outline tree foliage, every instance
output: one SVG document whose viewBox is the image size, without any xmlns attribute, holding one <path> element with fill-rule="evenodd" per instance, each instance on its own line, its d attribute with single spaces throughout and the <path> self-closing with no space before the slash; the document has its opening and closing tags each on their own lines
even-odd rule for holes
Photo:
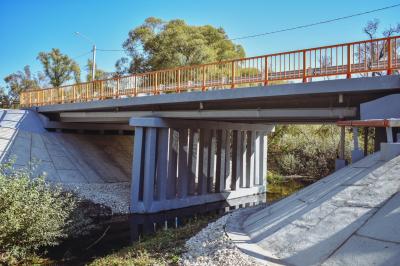
<svg viewBox="0 0 400 266">
<path fill-rule="evenodd" d="M 50 84 L 54 87 L 58 87 L 62 85 L 73 78 L 76 83 L 80 82 L 80 69 L 78 64 L 73 60 L 66 55 L 61 53 L 59 49 L 54 48 L 49 52 L 40 52 L 37 58 L 39 59 L 43 66 L 45 75 L 49 78 Z"/>
<path fill-rule="evenodd" d="M 187 25 L 184 20 L 175 19 L 177 20 L 164 21 L 158 18 L 151 17 L 146 19 L 144 23 L 130 31 L 128 37 L 122 45 L 131 61 L 123 58 L 117 61 L 116 66 L 118 72 L 124 71 L 132 73 L 149 71 L 187 65 L 199 64 L 230 59 L 244 57 L 245 53 L 242 46 L 234 44 L 228 37 L 222 28 L 216 28 L 210 25 L 200 26 L 195 26 Z"/>
<path fill-rule="evenodd" d="M 335 160 L 338 155 L 340 132 L 339 126 L 331 125 L 281 125 L 276 127 L 275 131 L 269 139 L 268 144 L 268 159 L 269 169 L 277 173 L 284 175 L 301 175 L 316 178 L 321 178 L 331 173 L 334 169 Z M 346 145 L 346 158 L 349 159 L 350 155 L 351 134 L 347 134 Z"/>
<path fill-rule="evenodd" d="M 4 88 L 0 86 L 0 104 L 1 108 L 4 108 L 9 106 L 10 102 L 10 101 L 9 97 Z"/>
<path fill-rule="evenodd" d="M 375 19 L 368 21 L 366 25 L 363 29 L 363 31 L 370 39 L 374 39 L 378 37 L 377 36 L 379 28 L 380 21 L 378 19 Z M 382 31 L 382 36 L 385 37 L 389 37 L 394 35 L 400 33 L 400 23 L 396 23 L 398 24 L 395 26 L 391 26 L 388 28 Z"/>
<path fill-rule="evenodd" d="M 27 256 L 32 254 L 41 247 L 51 245 L 56 245 L 60 239 L 66 236 L 64 227 L 70 222 L 70 215 L 75 207 L 75 201 L 70 194 L 64 193 L 61 189 L 47 185 L 43 176 L 35 177 L 29 172 L 24 170 L 13 170 L 10 165 L 2 165 L 0 168 L 0 263 L 14 264 L 19 260 Z"/>
<path fill-rule="evenodd" d="M 100 80 L 108 78 L 110 75 L 106 72 L 105 71 L 100 69 L 96 66 L 95 73 L 95 80 Z M 93 61 L 90 59 L 88 59 L 86 66 L 87 73 L 86 77 L 86 81 L 90 82 L 91 80 L 92 82 L 92 75 Z"/>
<path fill-rule="evenodd" d="M 4 79 L 7 85 L 9 94 L 9 98 L 12 100 L 18 100 L 19 98 L 19 94 L 24 91 L 32 89 L 38 88 L 40 85 L 45 79 L 43 75 L 39 73 L 37 76 L 32 75 L 29 65 L 26 65 L 22 71 L 18 71 L 7 76 Z"/>
</svg>

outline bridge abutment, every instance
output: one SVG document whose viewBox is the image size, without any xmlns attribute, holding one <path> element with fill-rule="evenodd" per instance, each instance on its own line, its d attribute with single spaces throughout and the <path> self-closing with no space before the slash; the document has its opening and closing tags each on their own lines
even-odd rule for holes
<svg viewBox="0 0 400 266">
<path fill-rule="evenodd" d="M 251 124 L 173 119 L 151 118 L 130 118 L 130 125 L 135 127 L 134 148 L 131 193 L 131 203 L 130 212 L 135 213 L 152 213 L 167 210 L 180 208 L 262 193 L 266 192 L 267 154 L 267 134 L 273 130 L 273 125 Z"/>
</svg>

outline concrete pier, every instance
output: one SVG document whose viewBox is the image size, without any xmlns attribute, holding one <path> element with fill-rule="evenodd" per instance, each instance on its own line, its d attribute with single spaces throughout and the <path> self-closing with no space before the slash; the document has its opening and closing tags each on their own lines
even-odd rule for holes
<svg viewBox="0 0 400 266">
<path fill-rule="evenodd" d="M 130 125 L 135 127 L 134 152 L 133 161 L 131 199 L 131 213 L 150 213 L 202 204 L 204 203 L 236 198 L 265 192 L 266 186 L 265 180 L 267 169 L 266 161 L 267 151 L 267 134 L 273 130 L 274 126 L 270 125 L 187 120 L 177 119 L 147 118 L 130 118 Z"/>
</svg>

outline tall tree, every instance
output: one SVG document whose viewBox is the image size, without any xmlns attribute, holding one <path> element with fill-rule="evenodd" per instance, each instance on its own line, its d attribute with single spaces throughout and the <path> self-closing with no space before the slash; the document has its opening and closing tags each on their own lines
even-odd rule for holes
<svg viewBox="0 0 400 266">
<path fill-rule="evenodd" d="M 43 76 L 39 74 L 38 74 L 36 78 L 35 76 L 31 74 L 31 71 L 29 65 L 26 65 L 23 70 L 24 71 L 18 71 L 14 73 L 10 74 L 4 78 L 5 83 L 6 82 L 10 99 L 13 100 L 18 100 L 19 98 L 19 94 L 24 91 L 32 89 L 38 88 L 43 80 Z"/>
<path fill-rule="evenodd" d="M 365 60 L 370 68 L 371 68 L 375 61 L 378 61 L 382 59 L 387 55 L 386 50 L 387 52 L 387 44 L 378 46 L 373 42 L 368 46 L 366 46 L 360 50 L 359 54 L 357 55 L 361 61 Z M 368 39 L 373 39 L 377 38 L 377 36 L 379 29 L 379 25 L 380 23 L 378 19 L 374 19 L 367 22 L 366 26 L 363 28 L 363 32 L 370 38 Z M 400 22 L 396 26 L 392 26 L 382 31 L 382 37 L 390 37 L 396 34 L 400 33 Z M 372 72 L 371 76 L 377 76 L 382 75 L 382 72 Z M 368 76 L 369 74 L 367 73 L 362 75 Z M 366 51 L 363 50 L 366 49 Z"/>
<path fill-rule="evenodd" d="M 61 53 L 59 49 L 54 48 L 49 52 L 40 52 L 37 58 L 42 63 L 45 75 L 49 78 L 50 84 L 54 87 L 58 87 L 62 85 L 73 78 L 76 83 L 80 82 L 80 69 L 78 64 L 73 60 L 66 55 Z"/>
<path fill-rule="evenodd" d="M 216 28 L 210 25 L 200 26 L 194 26 L 188 25 L 182 20 L 178 20 L 164 21 L 158 18 L 151 17 L 146 19 L 143 24 L 131 30 L 123 46 L 131 60 L 125 70 L 131 73 L 148 71 L 186 65 L 199 64 L 236 58 L 244 57 L 245 53 L 243 47 L 232 42 L 222 28 Z M 121 59 L 115 64 L 119 73 L 121 72 L 121 65 L 128 61 L 127 59 Z"/>
<path fill-rule="evenodd" d="M 99 69 L 96 65 L 95 76 L 95 80 L 100 80 L 108 78 L 110 76 L 109 73 L 105 72 L 106 71 Z M 86 79 L 88 82 L 92 81 L 92 76 L 93 60 L 89 59 L 88 60 L 86 66 L 87 73 L 86 78 Z"/>
<path fill-rule="evenodd" d="M 1 108 L 5 108 L 9 106 L 10 102 L 9 96 L 8 95 L 5 90 L 6 89 L 0 86 L 0 106 Z"/>
</svg>

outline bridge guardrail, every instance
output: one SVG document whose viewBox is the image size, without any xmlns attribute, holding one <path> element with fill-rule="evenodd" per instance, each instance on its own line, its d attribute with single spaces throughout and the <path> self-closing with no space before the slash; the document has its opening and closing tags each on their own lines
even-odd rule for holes
<svg viewBox="0 0 400 266">
<path fill-rule="evenodd" d="M 400 69 L 400 36 L 376 39 L 285 52 L 198 65 L 186 66 L 108 79 L 63 86 L 56 88 L 41 89 L 26 91 L 20 94 L 21 106 L 27 107 L 99 100 L 123 97 L 133 97 L 143 95 L 154 95 L 173 92 L 178 93 L 191 90 L 200 90 L 232 88 L 239 86 L 257 86 L 261 84 L 266 85 L 281 81 L 298 80 L 305 82 L 312 78 L 317 78 L 333 76 L 344 76 L 349 79 L 354 74 L 358 74 L 374 72 L 386 72 L 389 76 L 395 70 Z"/>
</svg>

